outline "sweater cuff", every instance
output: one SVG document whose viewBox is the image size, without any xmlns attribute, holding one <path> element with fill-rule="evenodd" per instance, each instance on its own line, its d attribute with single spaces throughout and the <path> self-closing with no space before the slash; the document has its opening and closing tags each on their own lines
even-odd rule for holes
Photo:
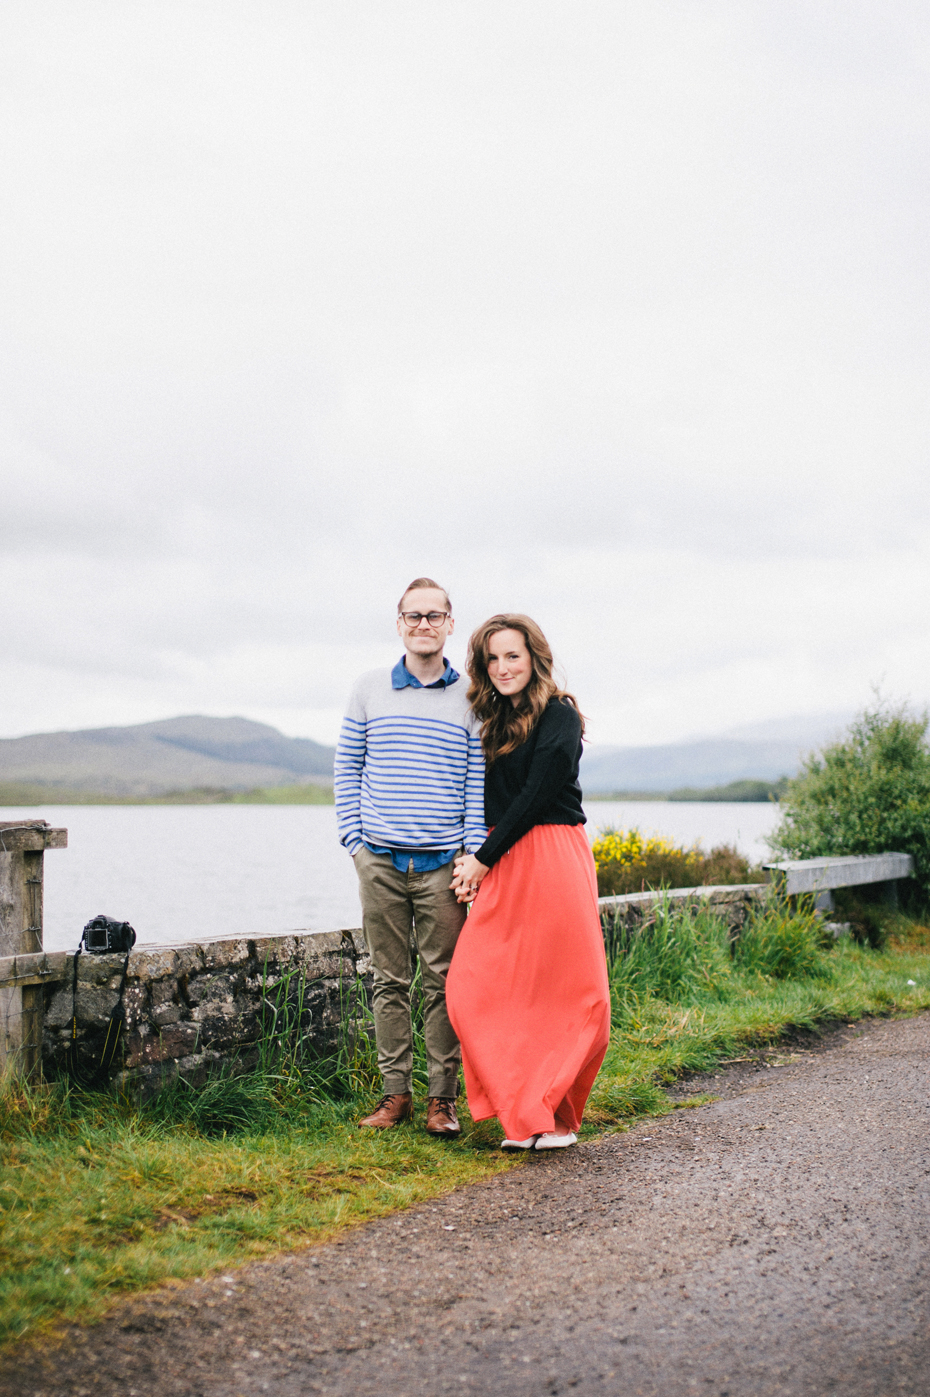
<svg viewBox="0 0 930 1397">
<path fill-rule="evenodd" d="M 493 846 L 492 840 L 490 838 L 477 849 L 469 852 L 473 852 L 475 858 L 481 863 L 490 868 L 496 862 L 498 855 L 492 852 Z"/>
</svg>

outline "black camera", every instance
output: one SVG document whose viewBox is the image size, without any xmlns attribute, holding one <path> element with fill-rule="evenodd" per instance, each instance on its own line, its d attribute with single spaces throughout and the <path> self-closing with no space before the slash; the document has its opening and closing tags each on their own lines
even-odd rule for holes
<svg viewBox="0 0 930 1397">
<path fill-rule="evenodd" d="M 136 940 L 136 934 L 129 922 L 120 922 L 101 914 L 89 921 L 82 930 L 81 945 L 90 953 L 117 953 L 128 954 Z"/>
</svg>

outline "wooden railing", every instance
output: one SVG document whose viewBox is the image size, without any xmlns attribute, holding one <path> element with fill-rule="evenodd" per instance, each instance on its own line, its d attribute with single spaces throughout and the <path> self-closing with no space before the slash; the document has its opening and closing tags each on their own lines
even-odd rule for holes
<svg viewBox="0 0 930 1397">
<path fill-rule="evenodd" d="M 898 880 L 912 876 L 914 871 L 913 860 L 910 855 L 897 852 L 888 852 L 876 855 L 854 856 L 838 856 L 786 861 L 762 866 L 789 897 L 813 893 L 817 908 L 828 911 L 833 909 L 832 891 L 841 888 L 870 885 L 880 891 L 883 899 L 896 906 L 898 899 L 897 888 Z"/>
<path fill-rule="evenodd" d="M 0 821 L 0 959 L 41 956 L 43 940 L 43 862 L 45 850 L 67 847 L 67 830 L 50 828 L 44 820 Z M 17 977 L 15 973 L 0 980 L 0 1071 L 11 1068 L 32 1076 L 41 1073 L 43 995 L 41 979 Z"/>
</svg>

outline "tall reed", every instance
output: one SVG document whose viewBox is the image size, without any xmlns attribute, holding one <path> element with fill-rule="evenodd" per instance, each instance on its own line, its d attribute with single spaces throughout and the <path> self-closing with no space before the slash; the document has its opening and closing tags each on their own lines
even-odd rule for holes
<svg viewBox="0 0 930 1397">
<path fill-rule="evenodd" d="M 728 929 L 724 920 L 704 907 L 681 907 L 662 897 L 658 901 L 651 916 L 639 924 L 627 925 L 619 912 L 605 916 L 605 935 L 614 1019 L 617 1024 L 623 1022 L 630 1009 L 646 997 L 654 997 L 669 1002 L 689 1003 L 699 996 L 720 996 L 727 986 L 732 973 Z"/>
<path fill-rule="evenodd" d="M 739 935 L 734 938 L 725 919 L 704 904 L 670 902 L 667 897 L 659 897 L 651 914 L 640 923 L 627 924 L 620 910 L 604 915 L 604 929 L 615 1026 L 622 1026 L 646 999 L 687 1006 L 710 1001 L 728 1001 L 757 992 L 760 983 L 830 977 L 830 962 L 825 950 L 820 923 L 812 907 L 775 898 L 753 911 Z"/>
</svg>

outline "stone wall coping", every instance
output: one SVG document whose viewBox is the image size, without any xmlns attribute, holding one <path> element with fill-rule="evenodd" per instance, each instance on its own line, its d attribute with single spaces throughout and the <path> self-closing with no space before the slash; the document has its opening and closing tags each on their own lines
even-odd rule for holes
<svg viewBox="0 0 930 1397">
<path fill-rule="evenodd" d="M 161 942 L 137 940 L 133 949 L 133 953 L 140 951 L 179 949 L 194 946 L 201 946 L 234 941 L 243 941 L 258 942 L 280 940 L 284 938 L 292 938 L 301 939 L 311 937 L 354 935 L 361 935 L 361 928 L 318 930 L 303 928 L 298 928 L 260 936 L 249 935 L 238 932 L 223 933 L 211 936 L 209 940 L 183 939 Z"/>
<path fill-rule="evenodd" d="M 346 938 L 350 939 L 356 954 L 362 954 L 365 949 L 361 928 L 323 932 L 300 932 L 264 937 L 230 937 L 204 942 L 173 943 L 161 946 L 151 943 L 137 943 L 130 954 L 127 980 L 158 979 L 184 972 L 206 972 L 256 959 L 261 962 L 285 959 L 301 962 L 322 955 L 337 955 L 344 952 Z M 74 952 L 38 952 L 0 958 L 0 987 L 32 985 L 67 980 L 73 975 Z M 85 966 L 94 966 L 101 977 L 122 969 L 125 954 L 81 954 L 78 972 Z"/>
<path fill-rule="evenodd" d="M 357 954 L 366 952 L 361 928 L 349 928 L 332 931 L 298 931 L 263 937 L 244 937 L 232 934 L 202 942 L 137 943 L 130 954 L 127 980 L 154 980 L 181 973 L 202 973 L 253 960 L 279 961 L 283 959 L 301 962 L 313 956 L 340 954 L 349 938 Z M 602 897 L 597 900 L 602 913 L 626 907 L 648 906 L 663 898 L 675 902 L 697 899 L 727 902 L 768 895 L 770 884 L 712 885 Z M 33 953 L 0 958 L 0 987 L 31 985 L 67 980 L 73 973 L 73 951 Z M 83 953 L 78 964 L 97 966 L 101 977 L 122 969 L 124 954 L 90 955 Z"/>
<path fill-rule="evenodd" d="M 747 896 L 769 896 L 771 885 L 763 882 L 749 884 L 709 885 L 687 888 L 652 890 L 630 894 L 600 897 L 598 902 L 601 912 L 615 910 L 628 906 L 632 907 L 648 905 L 660 900 L 681 901 L 698 898 L 720 902 L 743 900 Z"/>
<path fill-rule="evenodd" d="M 244 936 L 240 932 L 211 937 L 209 941 L 186 940 L 162 943 L 137 941 L 133 949 L 133 954 L 143 951 L 147 952 L 172 950 L 199 949 L 216 944 L 226 944 L 233 942 L 250 943 L 257 947 L 286 940 L 304 941 L 313 938 L 333 937 L 340 939 L 348 936 L 354 939 L 362 936 L 361 928 L 339 929 L 320 931 L 297 929 L 265 936 Z"/>
</svg>

